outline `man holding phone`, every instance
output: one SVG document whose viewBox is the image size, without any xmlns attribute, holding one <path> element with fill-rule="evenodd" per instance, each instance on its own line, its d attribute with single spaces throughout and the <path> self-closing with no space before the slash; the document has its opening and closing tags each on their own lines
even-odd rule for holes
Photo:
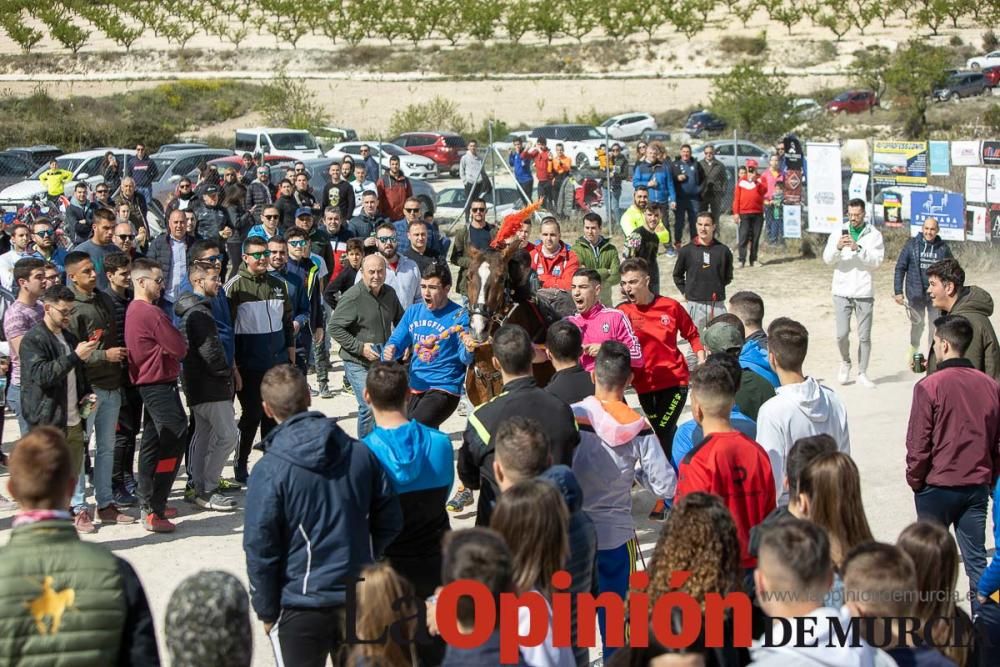
<svg viewBox="0 0 1000 667">
<path fill-rule="evenodd" d="M 865 201 L 855 198 L 848 202 L 848 220 L 839 233 L 831 233 L 824 250 L 823 257 L 826 264 L 834 266 L 832 289 L 836 321 L 836 336 L 842 362 L 838 374 L 838 380 L 842 385 L 848 382 L 852 364 L 850 354 L 850 327 L 852 314 L 857 318 L 859 348 L 857 384 L 867 388 L 874 388 L 875 384 L 866 375 L 871 352 L 871 335 L 874 306 L 874 273 L 884 259 L 884 244 L 882 234 L 865 220 Z"/>
</svg>

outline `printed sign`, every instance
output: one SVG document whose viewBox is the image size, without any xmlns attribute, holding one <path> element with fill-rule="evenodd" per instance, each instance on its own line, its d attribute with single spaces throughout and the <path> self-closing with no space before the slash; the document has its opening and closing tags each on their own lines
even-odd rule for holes
<svg viewBox="0 0 1000 667">
<path fill-rule="evenodd" d="M 807 143 L 807 156 L 809 172 L 809 182 L 806 192 L 808 203 L 808 231 L 818 233 L 832 233 L 840 229 L 843 221 L 843 205 L 840 144 Z"/>
<path fill-rule="evenodd" d="M 883 201 L 883 216 L 884 224 L 888 227 L 901 227 L 901 213 L 902 203 L 900 194 L 893 192 L 886 192 Z"/>
<path fill-rule="evenodd" d="M 869 177 L 867 173 L 852 173 L 848 189 L 848 194 L 849 198 L 856 198 L 868 201 L 868 181 Z"/>
<path fill-rule="evenodd" d="M 981 206 L 968 206 L 966 210 L 966 240 L 970 241 L 981 242 L 987 241 L 989 237 L 989 233 L 987 209 Z"/>
<path fill-rule="evenodd" d="M 948 141 L 929 141 L 930 176 L 947 176 L 950 174 L 949 151 Z"/>
<path fill-rule="evenodd" d="M 988 165 L 1000 165 L 1000 141 L 996 141 L 984 140 L 982 143 L 982 163 Z"/>
<path fill-rule="evenodd" d="M 983 167 L 967 167 L 965 177 L 965 192 L 967 201 L 972 202 L 986 202 L 987 192 L 986 180 L 987 176 L 987 169 Z"/>
<path fill-rule="evenodd" d="M 985 201 L 989 203 L 1000 203 L 1000 169 L 989 168 L 985 170 L 986 172 L 985 184 L 986 192 L 986 197 Z"/>
<path fill-rule="evenodd" d="M 875 141 L 874 146 L 873 173 L 876 184 L 887 185 L 926 185 L 928 172 L 927 142 L 879 141 Z"/>
<path fill-rule="evenodd" d="M 955 166 L 977 166 L 981 163 L 980 148 L 979 141 L 951 141 L 951 163 Z"/>
<path fill-rule="evenodd" d="M 783 226 L 784 238 L 793 239 L 801 238 L 801 206 L 797 205 L 785 205 L 783 208 Z"/>
<path fill-rule="evenodd" d="M 965 233 L 965 200 L 961 194 L 943 191 L 916 191 L 911 194 L 911 234 L 918 232 L 927 218 L 932 217 L 937 220 L 941 238 L 945 240 L 958 241 L 964 241 Z"/>
</svg>

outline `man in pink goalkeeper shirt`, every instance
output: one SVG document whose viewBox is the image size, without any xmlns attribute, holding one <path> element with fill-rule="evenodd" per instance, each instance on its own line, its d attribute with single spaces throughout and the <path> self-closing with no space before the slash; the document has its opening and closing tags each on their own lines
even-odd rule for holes
<svg viewBox="0 0 1000 667">
<path fill-rule="evenodd" d="M 582 268 L 573 273 L 571 293 L 578 314 L 566 318 L 581 330 L 582 336 L 583 352 L 580 358 L 581 367 L 588 372 L 593 371 L 596 357 L 601 344 L 608 340 L 614 340 L 622 343 L 629 350 L 632 368 L 641 368 L 644 362 L 641 347 L 629 321 L 621 311 L 603 305 L 599 299 L 601 288 L 601 278 L 597 270 Z"/>
</svg>

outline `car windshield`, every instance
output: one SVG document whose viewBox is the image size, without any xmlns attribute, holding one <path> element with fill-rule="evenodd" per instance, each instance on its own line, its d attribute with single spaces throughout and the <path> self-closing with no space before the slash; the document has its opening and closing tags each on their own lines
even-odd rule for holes
<svg viewBox="0 0 1000 667">
<path fill-rule="evenodd" d="M 463 189 L 457 188 L 450 188 L 440 192 L 438 198 L 438 206 L 445 206 L 460 205 L 464 204 L 465 193 Z"/>
<path fill-rule="evenodd" d="M 616 118 L 609 118 L 600 124 L 599 127 L 610 127 L 616 123 L 618 119 Z"/>
<path fill-rule="evenodd" d="M 78 167 L 83 163 L 83 159 L 79 158 L 57 158 L 57 162 L 60 168 L 75 172 Z M 38 168 L 32 176 L 32 178 L 38 178 L 43 173 L 49 169 L 48 163 L 42 166 L 43 167 Z"/>
<path fill-rule="evenodd" d="M 274 148 L 281 150 L 305 150 L 317 148 L 315 141 L 311 135 L 307 132 L 285 132 L 281 133 L 270 133 L 269 135 Z"/>
<path fill-rule="evenodd" d="M 839 94 L 835 97 L 833 101 L 844 102 L 850 99 L 852 94 L 849 92 L 844 92 Z"/>
<path fill-rule="evenodd" d="M 571 127 L 566 129 L 565 139 L 570 141 L 593 140 L 600 140 L 604 139 L 604 135 L 592 127 Z"/>
<path fill-rule="evenodd" d="M 174 157 L 152 157 L 153 160 L 157 167 L 159 173 L 164 174 L 168 171 L 169 167 L 178 159 Z"/>
</svg>

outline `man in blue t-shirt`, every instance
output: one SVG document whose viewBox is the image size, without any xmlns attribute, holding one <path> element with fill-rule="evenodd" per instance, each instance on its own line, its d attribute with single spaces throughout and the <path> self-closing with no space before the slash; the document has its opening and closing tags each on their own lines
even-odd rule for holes
<svg viewBox="0 0 1000 667">
<path fill-rule="evenodd" d="M 424 268 L 420 282 L 421 302 L 409 306 L 384 347 L 382 359 L 389 361 L 401 358 L 409 350 L 411 354 L 410 375 L 411 396 L 408 408 L 409 418 L 437 429 L 455 410 L 459 401 L 467 367 L 471 362 L 474 343 L 468 331 L 469 323 L 468 311 L 448 298 L 452 282 L 450 270 L 441 263 L 433 263 Z"/>
</svg>

